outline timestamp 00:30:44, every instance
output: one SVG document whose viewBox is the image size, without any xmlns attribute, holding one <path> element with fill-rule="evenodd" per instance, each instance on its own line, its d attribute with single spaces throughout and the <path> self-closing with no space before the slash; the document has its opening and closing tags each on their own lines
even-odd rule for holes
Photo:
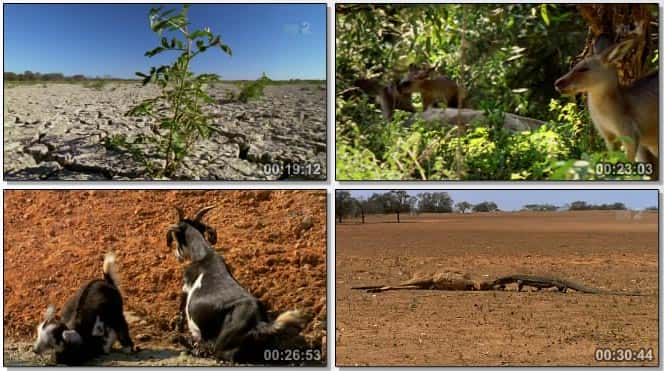
<svg viewBox="0 0 664 371">
<path fill-rule="evenodd" d="M 622 362 L 639 362 L 652 361 L 655 359 L 652 348 L 641 348 L 637 349 L 625 348 L 618 348 L 614 349 L 608 348 L 597 348 L 594 353 L 595 361 Z"/>
</svg>

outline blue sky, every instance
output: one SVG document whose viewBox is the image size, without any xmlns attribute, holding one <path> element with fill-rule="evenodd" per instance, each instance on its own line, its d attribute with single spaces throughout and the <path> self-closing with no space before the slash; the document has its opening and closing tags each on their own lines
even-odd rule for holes
<svg viewBox="0 0 664 371">
<path fill-rule="evenodd" d="M 134 77 L 137 71 L 146 72 L 150 67 L 170 63 L 175 57 L 174 51 L 149 58 L 144 56 L 144 52 L 158 46 L 160 38 L 149 29 L 148 10 L 156 5 L 144 4 L 4 4 L 4 72 L 59 72 L 69 75 L 81 73 L 90 76 Z M 326 4 L 193 4 L 189 10 L 190 31 L 209 26 L 213 33 L 221 35 L 222 41 L 232 48 L 233 56 L 228 56 L 217 48 L 209 50 L 195 59 L 192 66 L 194 72 L 218 73 L 224 79 L 256 79 L 265 71 L 271 79 L 326 79 Z M 181 9 L 180 5 L 167 5 L 167 9 Z"/>
<path fill-rule="evenodd" d="M 658 192 L 654 190 L 429 190 L 429 192 L 443 191 L 449 193 L 454 202 L 465 201 L 475 204 L 484 201 L 494 201 L 501 210 L 520 210 L 523 205 L 537 203 L 547 203 L 559 206 L 576 201 L 584 201 L 595 204 L 622 202 L 630 209 L 642 209 L 646 207 L 658 205 Z M 360 196 L 367 197 L 374 193 L 386 192 L 382 190 L 350 190 L 351 194 L 356 197 Z M 408 190 L 409 194 L 414 195 L 421 192 L 426 192 L 426 190 Z"/>
</svg>

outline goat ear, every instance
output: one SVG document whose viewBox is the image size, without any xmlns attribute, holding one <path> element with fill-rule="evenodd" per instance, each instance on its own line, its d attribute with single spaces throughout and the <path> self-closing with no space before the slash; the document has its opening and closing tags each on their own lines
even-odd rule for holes
<svg viewBox="0 0 664 371">
<path fill-rule="evenodd" d="M 174 207 L 176 214 L 175 213 L 176 219 L 176 224 L 177 224 L 181 223 L 184 219 L 184 214 L 182 210 L 178 207 Z"/>
<path fill-rule="evenodd" d="M 216 244 L 217 240 L 217 234 L 215 229 L 211 227 L 207 227 L 205 231 L 206 237 L 206 238 L 211 245 L 212 245 Z"/>
<path fill-rule="evenodd" d="M 214 206 L 209 206 L 201 208 L 199 211 L 197 211 L 193 219 L 193 221 L 197 222 L 201 222 L 200 221 L 205 214 L 210 210 L 214 208 Z"/>
<path fill-rule="evenodd" d="M 168 249 L 169 248 L 172 246 L 173 240 L 174 240 L 173 235 L 175 232 L 171 229 L 170 228 L 167 232 L 166 240 L 167 244 Z"/>
<path fill-rule="evenodd" d="M 72 344 L 81 344 L 82 342 L 82 338 L 78 332 L 74 330 L 66 330 L 62 332 L 62 337 L 65 342 Z"/>
</svg>

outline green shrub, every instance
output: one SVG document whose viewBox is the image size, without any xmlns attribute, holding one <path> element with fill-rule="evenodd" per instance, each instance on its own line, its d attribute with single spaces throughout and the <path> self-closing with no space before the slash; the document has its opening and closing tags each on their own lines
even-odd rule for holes
<svg viewBox="0 0 664 371">
<path fill-rule="evenodd" d="M 244 103 L 246 103 L 251 100 L 258 99 L 264 95 L 264 87 L 271 82 L 271 81 L 264 72 L 262 77 L 254 81 L 243 84 L 242 90 L 240 92 L 238 96 L 238 100 Z"/>
</svg>

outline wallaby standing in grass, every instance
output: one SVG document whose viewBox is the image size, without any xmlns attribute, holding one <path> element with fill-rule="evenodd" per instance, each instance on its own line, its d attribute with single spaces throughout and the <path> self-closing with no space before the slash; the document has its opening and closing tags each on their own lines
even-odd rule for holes
<svg viewBox="0 0 664 371">
<path fill-rule="evenodd" d="M 413 93 L 418 92 L 422 95 L 423 110 L 425 111 L 436 103 L 440 102 L 444 102 L 447 107 L 460 108 L 462 99 L 465 98 L 466 93 L 465 89 L 452 80 L 444 76 L 430 77 L 431 73 L 435 71 L 435 67 L 429 68 L 421 68 L 412 63 L 409 67 L 409 73 L 397 86 L 398 93 L 410 96 Z"/>
<path fill-rule="evenodd" d="M 391 83 L 386 86 L 376 79 L 359 79 L 354 82 L 354 85 L 368 95 L 374 97 L 376 102 L 380 105 L 384 118 L 388 121 L 392 120 L 393 113 L 395 109 L 398 109 L 409 112 L 416 112 L 412 104 L 410 94 L 402 94 L 398 91 L 396 83 Z"/>
<path fill-rule="evenodd" d="M 600 35 L 595 41 L 593 47 L 593 55 L 577 64 L 572 70 L 555 82 L 555 89 L 564 94 L 587 93 L 588 108 L 594 125 L 606 143 L 607 149 L 614 150 L 618 140 L 622 142 L 627 157 L 630 162 L 652 162 L 654 173 L 651 178 L 657 179 L 658 161 L 658 69 L 627 86 L 623 86 L 619 84 L 615 63 L 636 45 L 636 37 L 610 46 L 607 35 Z"/>
</svg>

